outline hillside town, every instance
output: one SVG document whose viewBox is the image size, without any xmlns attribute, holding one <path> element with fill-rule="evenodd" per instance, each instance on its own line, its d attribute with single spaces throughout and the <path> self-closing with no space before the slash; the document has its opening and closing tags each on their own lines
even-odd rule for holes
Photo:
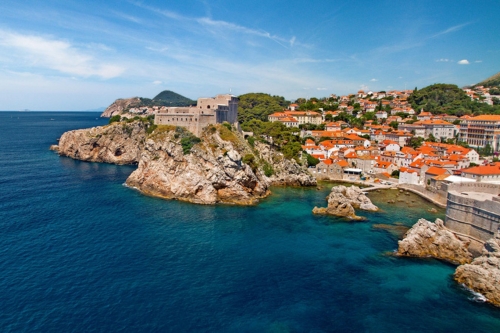
<svg viewBox="0 0 500 333">
<path fill-rule="evenodd" d="M 285 110 L 268 115 L 269 122 L 280 122 L 287 127 L 301 128 L 300 135 L 304 143 L 301 149 L 317 160 L 317 164 L 310 167 L 310 171 L 317 179 L 332 180 L 346 179 L 372 182 L 408 184 L 434 188 L 439 188 L 442 182 L 455 183 L 478 181 L 500 184 L 500 164 L 497 156 L 500 149 L 500 115 L 464 115 L 460 117 L 447 114 L 433 114 L 425 110 L 414 110 L 407 100 L 413 90 L 378 92 L 367 92 L 360 90 L 355 94 L 340 96 L 332 95 L 331 98 L 338 103 L 338 109 L 334 111 L 320 111 L 299 110 L 299 104 L 293 103 Z M 490 95 L 489 88 L 480 87 L 464 88 L 465 93 L 472 99 L 490 104 L 500 96 Z M 365 121 L 362 126 L 350 126 L 347 122 L 340 120 L 343 114 L 374 119 Z"/>
</svg>

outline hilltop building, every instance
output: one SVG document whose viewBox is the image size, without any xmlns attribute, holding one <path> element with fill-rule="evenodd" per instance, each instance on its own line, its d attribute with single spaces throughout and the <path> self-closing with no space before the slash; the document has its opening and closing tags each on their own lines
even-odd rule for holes
<svg viewBox="0 0 500 333">
<path fill-rule="evenodd" d="M 154 123 L 158 125 L 168 125 L 185 127 L 194 134 L 199 136 L 203 128 L 212 124 L 227 122 L 233 124 L 237 122 L 238 111 L 238 98 L 229 94 L 222 94 L 212 98 L 199 98 L 197 102 L 197 106 L 191 107 L 171 107 L 159 110 L 155 115 Z"/>
</svg>

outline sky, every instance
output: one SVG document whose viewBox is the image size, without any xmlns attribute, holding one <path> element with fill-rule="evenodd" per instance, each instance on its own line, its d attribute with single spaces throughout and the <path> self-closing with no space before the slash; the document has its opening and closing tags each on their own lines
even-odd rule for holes
<svg viewBox="0 0 500 333">
<path fill-rule="evenodd" d="M 0 4 L 0 110 L 90 110 L 108 106 L 116 99 L 137 96 L 151 98 L 163 90 L 171 90 L 192 99 L 226 93 L 237 95 L 253 92 L 261 92 L 282 96 L 289 100 L 354 93 L 361 89 L 373 91 L 422 88 L 433 83 L 450 83 L 463 86 L 480 82 L 500 71 L 500 0 L 487 0 L 476 2 L 457 0 L 380 1 L 354 0 L 276 0 L 230 1 L 222 0 L 144 1 L 2 0 Z"/>
</svg>

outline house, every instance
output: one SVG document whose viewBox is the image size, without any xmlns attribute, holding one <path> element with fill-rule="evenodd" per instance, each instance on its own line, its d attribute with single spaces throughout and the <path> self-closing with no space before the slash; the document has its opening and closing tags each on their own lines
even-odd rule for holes
<svg viewBox="0 0 500 333">
<path fill-rule="evenodd" d="M 381 119 L 386 119 L 388 116 L 386 111 L 380 111 L 376 112 L 376 118 L 380 120 Z"/>
<path fill-rule="evenodd" d="M 399 184 L 410 184 L 419 185 L 419 176 L 417 171 L 405 167 L 401 167 L 400 169 L 399 180 Z"/>
<path fill-rule="evenodd" d="M 450 175 L 453 174 L 442 168 L 434 166 L 433 166 L 429 168 L 425 172 L 424 184 L 430 185 L 431 183 L 431 178 L 437 176 L 445 174 Z"/>
<path fill-rule="evenodd" d="M 461 171 L 461 176 L 466 178 L 473 179 L 479 182 L 500 182 L 500 162 L 495 162 L 497 163 L 492 163 L 488 165 L 482 166 L 478 166 L 466 169 Z"/>
<path fill-rule="evenodd" d="M 331 159 L 327 159 L 317 164 L 315 169 L 310 169 L 315 177 L 319 179 L 338 180 L 343 178 L 344 171 L 344 167 L 342 167 L 339 163 L 335 162 L 334 163 Z M 344 166 L 347 167 L 347 165 Z"/>
</svg>

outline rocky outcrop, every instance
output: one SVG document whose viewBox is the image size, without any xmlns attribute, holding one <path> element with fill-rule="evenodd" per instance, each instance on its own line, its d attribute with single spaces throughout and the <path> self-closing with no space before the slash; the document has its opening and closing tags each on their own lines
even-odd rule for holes
<svg viewBox="0 0 500 333">
<path fill-rule="evenodd" d="M 130 123 L 113 123 L 109 125 L 87 129 L 69 131 L 64 133 L 61 137 L 57 146 L 51 146 L 51 150 L 56 150 L 60 155 L 69 157 L 80 160 L 94 162 L 101 162 L 117 164 L 137 164 L 141 155 L 146 137 L 146 126 L 143 122 L 138 121 Z"/>
<path fill-rule="evenodd" d="M 127 109 L 134 106 L 139 105 L 139 104 L 141 100 L 137 97 L 133 97 L 135 98 L 122 99 L 118 99 L 109 106 L 101 115 L 101 117 L 105 117 L 109 118 L 115 115 L 119 115 L 123 113 Z"/>
<path fill-rule="evenodd" d="M 472 259 L 472 255 L 468 250 L 469 240 L 461 238 L 445 227 L 442 220 L 438 219 L 433 223 L 424 219 L 421 219 L 405 234 L 404 239 L 398 242 L 398 246 L 397 255 L 403 256 L 422 257 L 432 257 L 460 264 L 470 263 Z"/>
<path fill-rule="evenodd" d="M 149 122 L 139 120 L 130 122 L 116 122 L 106 126 L 66 132 L 61 137 L 57 146 L 50 146 L 61 155 L 86 161 L 122 164 L 138 164 L 138 168 L 127 179 L 126 184 L 148 195 L 203 204 L 230 203 L 247 205 L 256 203 L 260 199 L 270 194 L 269 185 L 316 185 L 315 179 L 295 162 L 280 158 L 281 154 L 262 144 L 261 150 L 268 152 L 266 156 L 275 164 L 269 163 L 267 159 L 260 158 L 237 131 L 222 125 L 209 126 L 204 131 L 200 140 L 181 127 L 159 126 L 151 133 L 152 127 L 148 131 Z M 265 177 L 265 166 L 274 171 L 271 177 Z"/>
<path fill-rule="evenodd" d="M 206 132 L 201 141 L 192 148 L 189 154 L 184 154 L 180 138 L 176 139 L 176 131 L 170 131 L 152 137 L 147 140 L 139 161 L 138 169 L 133 172 L 126 181 L 127 185 L 138 189 L 145 194 L 164 198 L 180 200 L 203 204 L 230 203 L 247 205 L 256 203 L 258 199 L 269 195 L 268 184 L 260 175 L 259 171 L 254 172 L 249 164 L 242 162 L 242 155 L 239 151 L 237 136 L 233 133 L 234 142 L 222 140 L 217 130 L 212 133 Z"/>
<path fill-rule="evenodd" d="M 359 187 L 354 186 L 348 187 L 340 185 L 341 186 L 334 186 L 331 192 L 327 198 L 328 204 L 327 208 L 320 208 L 316 207 L 312 210 L 314 214 L 325 214 L 350 218 L 348 219 L 360 220 L 364 218 L 355 215 L 355 208 L 371 211 L 377 211 L 379 208 L 372 204 L 369 198 L 361 191 Z"/>
<path fill-rule="evenodd" d="M 468 288 L 485 296 L 487 301 L 497 306 L 500 306 L 500 238 L 497 237 L 489 240 L 485 243 L 481 256 L 474 259 L 470 264 L 466 264 L 458 267 L 455 272 L 454 277 L 456 281 L 464 285 Z"/>
<path fill-rule="evenodd" d="M 273 174 L 268 177 L 269 183 L 274 186 L 313 186 L 317 185 L 316 179 L 309 173 L 305 167 L 301 166 L 294 160 L 286 159 L 283 154 L 272 149 L 270 145 L 258 142 L 255 142 L 255 149 L 262 162 L 265 163 L 273 168 Z"/>
</svg>

